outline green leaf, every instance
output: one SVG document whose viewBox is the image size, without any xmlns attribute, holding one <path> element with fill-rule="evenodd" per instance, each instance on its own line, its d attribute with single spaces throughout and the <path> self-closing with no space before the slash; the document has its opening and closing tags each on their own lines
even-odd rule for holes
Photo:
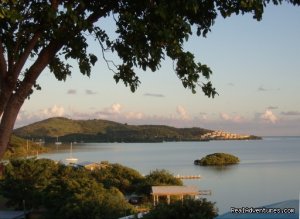
<svg viewBox="0 0 300 219">
<path fill-rule="evenodd" d="M 98 57 L 93 54 L 89 54 L 90 58 L 90 63 L 94 66 L 98 59 L 96 58 Z"/>
</svg>

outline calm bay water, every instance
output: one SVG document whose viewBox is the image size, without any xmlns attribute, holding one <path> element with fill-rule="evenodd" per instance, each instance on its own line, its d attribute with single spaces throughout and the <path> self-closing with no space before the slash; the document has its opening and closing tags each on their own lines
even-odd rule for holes
<svg viewBox="0 0 300 219">
<path fill-rule="evenodd" d="M 112 163 L 118 163 L 136 169 L 142 174 L 148 174 L 151 170 L 160 169 L 164 169 L 168 170 L 175 175 L 201 175 L 203 179 L 197 180 L 184 180 L 184 184 L 189 185 L 195 185 L 204 190 L 208 189 L 212 189 L 212 196 L 207 196 L 207 199 L 214 201 L 219 209 L 219 214 L 229 211 L 231 207 L 254 207 L 277 202 L 293 199 L 299 199 L 300 187 L 300 137 L 266 137 L 262 140 L 246 141 L 221 141 L 199 142 L 176 142 L 154 143 L 109 143 L 77 144 L 73 145 L 73 156 L 79 159 L 79 162 L 88 161 L 108 161 Z M 240 158 L 241 162 L 239 165 L 231 166 L 224 168 L 202 167 L 193 165 L 193 161 L 208 154 L 217 152 L 222 152 L 234 154 Z M 54 153 L 40 155 L 40 156 L 64 162 L 69 155 L 69 150 L 59 148 Z"/>
</svg>

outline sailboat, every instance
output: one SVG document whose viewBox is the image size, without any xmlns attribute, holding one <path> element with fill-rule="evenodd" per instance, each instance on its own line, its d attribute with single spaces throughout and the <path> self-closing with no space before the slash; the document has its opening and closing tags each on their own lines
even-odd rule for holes
<svg viewBox="0 0 300 219">
<path fill-rule="evenodd" d="M 57 145 L 61 145 L 63 143 L 59 141 L 58 142 L 58 137 L 57 135 L 57 139 L 55 143 Z"/>
<path fill-rule="evenodd" d="M 72 143 L 71 141 L 70 150 L 70 157 L 68 158 L 66 158 L 66 162 L 67 160 L 70 164 L 75 163 L 79 160 L 78 159 L 73 157 L 72 152 Z"/>
</svg>

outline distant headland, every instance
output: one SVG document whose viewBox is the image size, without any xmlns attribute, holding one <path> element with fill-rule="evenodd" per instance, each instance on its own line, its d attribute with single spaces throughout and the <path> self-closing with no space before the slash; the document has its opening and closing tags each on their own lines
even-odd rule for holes
<svg viewBox="0 0 300 219">
<path fill-rule="evenodd" d="M 128 125 L 127 123 L 123 124 L 111 121 L 98 119 L 84 120 L 74 120 L 62 117 L 54 117 L 31 124 L 14 130 L 15 135 L 23 138 L 47 143 L 64 142 L 143 142 L 153 142 L 176 141 L 198 141 L 221 140 L 254 140 L 261 139 L 261 137 L 250 135 L 243 135 L 221 131 L 216 131 L 198 127 L 186 128 L 178 128 L 162 125 Z"/>
</svg>

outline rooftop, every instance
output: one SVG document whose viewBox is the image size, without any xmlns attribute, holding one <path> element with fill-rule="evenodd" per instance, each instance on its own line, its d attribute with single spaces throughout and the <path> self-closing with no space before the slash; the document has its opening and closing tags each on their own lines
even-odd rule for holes
<svg viewBox="0 0 300 219">
<path fill-rule="evenodd" d="M 199 192 L 196 186 L 152 186 L 152 195 L 161 195 L 159 196 L 168 195 L 198 195 L 199 193 Z"/>
</svg>

